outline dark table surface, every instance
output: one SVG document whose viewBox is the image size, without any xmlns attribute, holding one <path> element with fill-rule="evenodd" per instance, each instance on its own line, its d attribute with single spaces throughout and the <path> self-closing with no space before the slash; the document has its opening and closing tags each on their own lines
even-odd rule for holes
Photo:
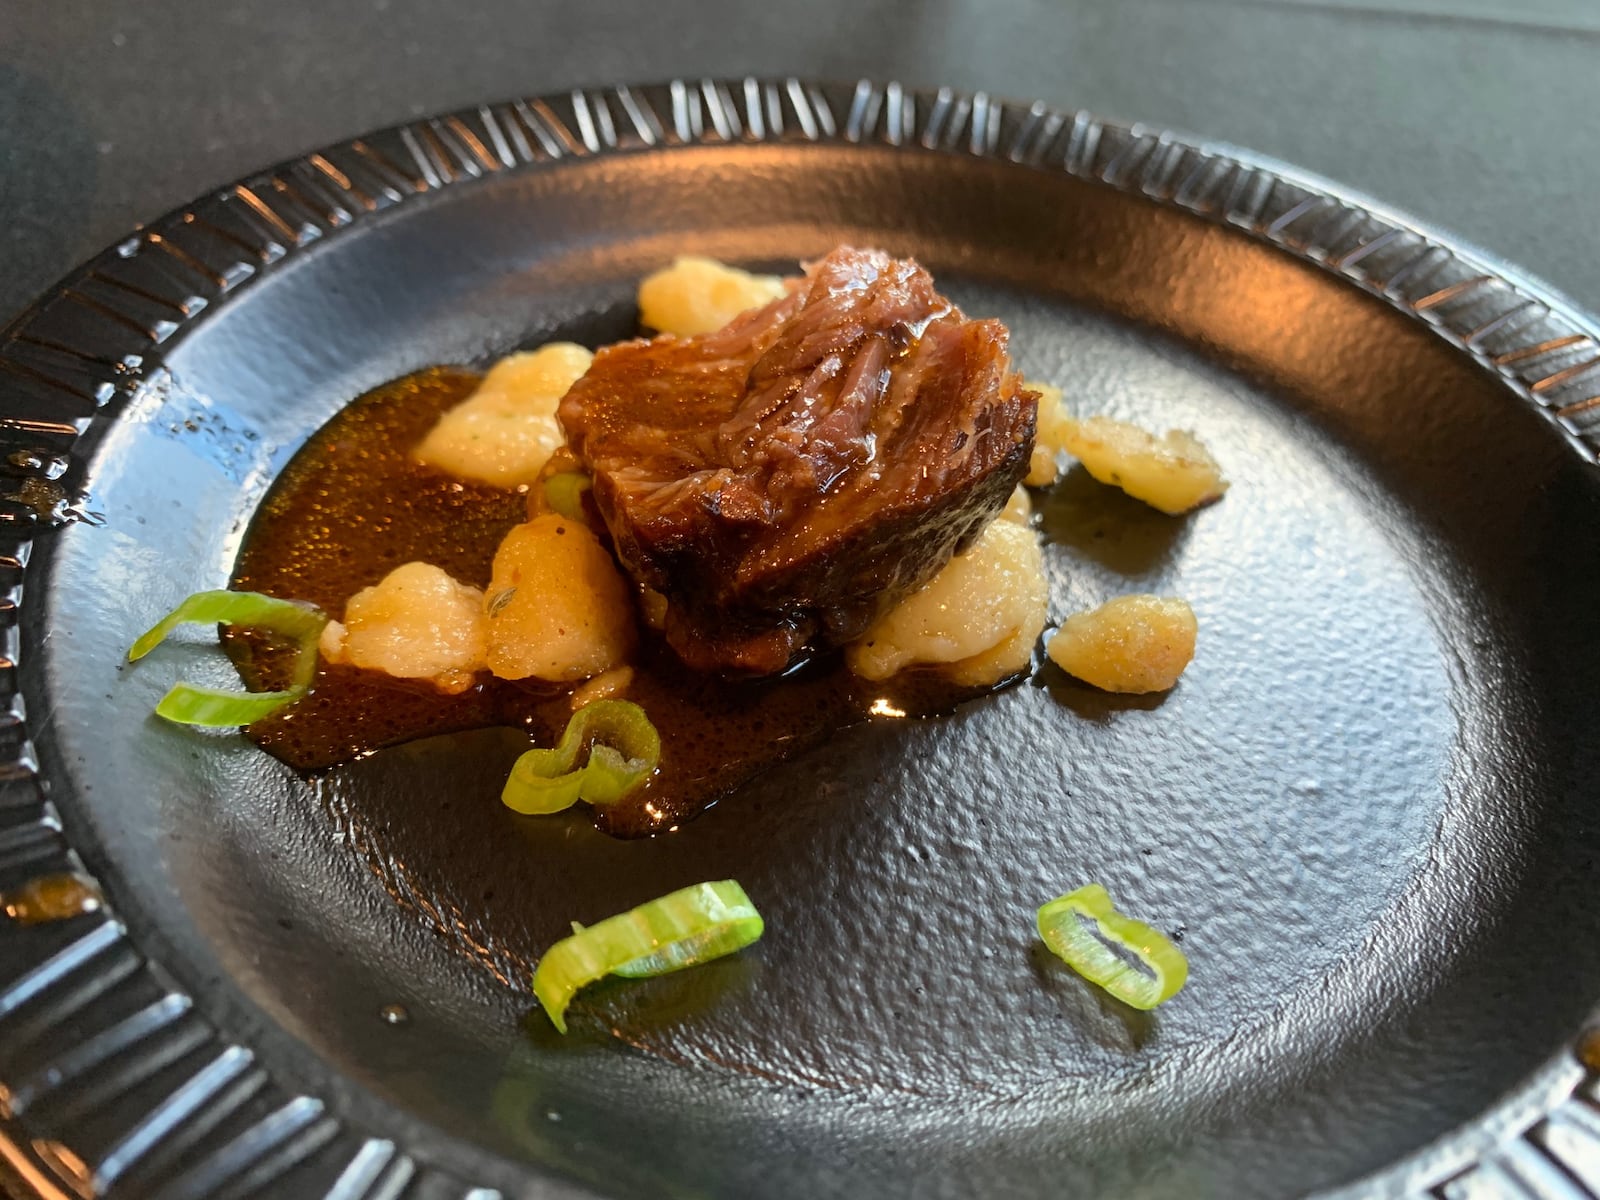
<svg viewBox="0 0 1600 1200">
<path fill-rule="evenodd" d="M 1445 230 L 1553 285 L 1590 312 L 1600 312 L 1600 255 L 1592 245 L 1600 185 L 1600 6 L 1587 0 L 833 0 L 784 5 L 630 0 L 548 3 L 541 0 L 141 0 L 0 0 L 0 324 L 59 276 L 136 225 L 257 167 L 372 128 L 473 102 L 590 84 L 704 75 L 792 75 L 957 86 L 1087 108 L 1247 146 L 1331 178 Z"/>
<path fill-rule="evenodd" d="M 534 0 L 209 0 L 141 0 L 3 0 L 0 19 L 0 323 L 74 265 L 140 223 L 257 167 L 375 127 L 473 102 L 594 83 L 655 80 L 680 75 L 795 75 L 957 86 L 1093 109 L 1104 115 L 1165 125 L 1269 153 L 1407 211 L 1541 277 L 1590 311 L 1600 311 L 1600 255 L 1591 248 L 1600 176 L 1600 9 L 1589 0 L 816 0 L 803 4 L 741 4 L 723 0 L 593 0 L 558 4 Z"/>
</svg>

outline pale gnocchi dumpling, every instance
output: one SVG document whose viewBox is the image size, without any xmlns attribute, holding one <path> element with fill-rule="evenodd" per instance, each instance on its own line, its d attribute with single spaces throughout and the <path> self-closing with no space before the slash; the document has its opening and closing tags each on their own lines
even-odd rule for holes
<svg viewBox="0 0 1600 1200">
<path fill-rule="evenodd" d="M 513 354 L 496 363 L 470 397 L 445 413 L 414 452 L 418 460 L 455 477 L 508 488 L 532 484 L 553 453 L 565 443 L 556 414 L 560 399 L 588 369 L 594 355 L 585 348 L 571 343 L 552 343 L 535 351 Z"/>
<path fill-rule="evenodd" d="M 786 294 L 786 285 L 779 276 L 756 275 L 702 256 L 681 256 L 669 266 L 646 277 L 637 288 L 641 323 L 650 328 L 679 336 L 692 336 L 720 329 L 741 313 L 762 306 Z"/>
<path fill-rule="evenodd" d="M 447 693 L 458 693 L 472 685 L 474 675 L 485 667 L 486 629 L 482 591 L 454 580 L 440 568 L 420 561 L 398 566 L 377 584 L 358 591 L 347 603 L 344 622 L 330 621 L 322 633 L 319 647 L 326 660 L 406 678 L 426 680 Z"/>
<path fill-rule="evenodd" d="M 626 665 L 611 668 L 590 679 L 574 689 L 569 699 L 571 711 L 576 712 L 589 704 L 600 700 L 619 699 L 625 696 L 634 679 L 634 668 Z"/>
<path fill-rule="evenodd" d="M 1024 387 L 1039 393 L 1035 442 L 1025 482 L 1028 486 L 1039 487 L 1054 483 L 1060 474 L 1061 458 L 1067 447 L 1067 438 L 1072 420 L 1066 408 L 1061 389 L 1049 384 L 1025 381 Z"/>
<path fill-rule="evenodd" d="M 1028 668 L 1034 644 L 1045 625 L 1048 593 L 1039 543 L 1031 529 L 1013 520 L 993 520 L 966 552 L 953 558 L 933 579 L 879 618 L 860 639 L 846 648 L 847 664 L 856 675 L 878 681 L 912 665 L 937 665 L 955 682 L 976 686 L 995 682 Z"/>
<path fill-rule="evenodd" d="M 1159 437 L 1127 422 L 1098 416 L 1079 421 L 1068 419 L 1064 446 L 1096 480 L 1113 486 L 1169 515 L 1176 515 L 1221 497 L 1228 487 L 1217 461 L 1193 434 L 1174 429 Z"/>
<path fill-rule="evenodd" d="M 512 529 L 496 551 L 486 603 L 486 664 L 495 675 L 509 679 L 535 678 L 551 682 L 575 682 L 593 677 L 621 664 L 634 649 L 637 629 L 629 590 L 610 554 L 585 524 L 554 514 L 544 514 Z"/>
<path fill-rule="evenodd" d="M 1027 527 L 1031 522 L 1033 511 L 1031 499 L 1025 487 L 1019 484 L 1013 491 L 1006 504 L 999 515 L 1003 519 Z"/>
<path fill-rule="evenodd" d="M 1069 617 L 1045 647 L 1048 657 L 1066 672 L 1105 691 L 1121 693 L 1149 693 L 1170 690 L 1194 657 L 1198 624 L 1191 606 L 1182 599 L 1141 594 L 1118 597 L 1095 609 Z"/>
</svg>

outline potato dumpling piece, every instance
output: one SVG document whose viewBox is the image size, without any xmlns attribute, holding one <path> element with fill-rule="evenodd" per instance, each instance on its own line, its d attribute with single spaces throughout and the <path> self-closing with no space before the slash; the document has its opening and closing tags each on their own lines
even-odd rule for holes
<svg viewBox="0 0 1600 1200">
<path fill-rule="evenodd" d="M 1066 449 L 1066 439 L 1072 422 L 1065 405 L 1061 389 L 1049 384 L 1025 381 L 1024 387 L 1039 393 L 1035 444 L 1030 460 L 1029 469 L 1024 481 L 1028 486 L 1039 487 L 1053 483 L 1059 476 L 1061 455 Z"/>
<path fill-rule="evenodd" d="M 1046 618 L 1048 594 L 1039 543 L 1031 529 L 1007 519 L 993 521 L 966 552 L 955 557 L 930 581 L 877 620 L 862 638 L 846 648 L 847 663 L 855 674 L 869 680 L 884 679 L 911 665 L 942 664 L 947 675 L 962 684 L 988 684 L 1025 669 Z"/>
<path fill-rule="evenodd" d="M 1032 515 L 1032 502 L 1024 486 L 1017 485 L 1000 514 L 1000 518 L 1025 526 L 1029 525 Z"/>
<path fill-rule="evenodd" d="M 668 613 L 669 603 L 665 595 L 651 588 L 642 587 L 639 594 L 639 603 L 642 619 L 649 628 L 658 632 L 664 630 Z"/>
<path fill-rule="evenodd" d="M 987 650 L 949 664 L 942 668 L 942 674 L 957 685 L 977 687 L 986 686 L 1025 671 L 1030 667 L 1033 650 L 1044 624 L 1044 609 L 1041 605 L 1039 621 L 1019 627 L 1013 635 Z"/>
<path fill-rule="evenodd" d="M 628 588 L 609 553 L 586 525 L 555 514 L 544 514 L 512 529 L 495 552 L 487 603 L 487 665 L 495 675 L 509 679 L 536 678 L 552 682 L 574 682 L 595 676 L 621 663 L 634 648 L 636 629 Z"/>
<path fill-rule="evenodd" d="M 631 666 L 623 665 L 603 672 L 574 689 L 569 699 L 570 709 L 575 712 L 595 701 L 610 699 L 619 699 L 625 696 L 634 679 L 634 671 Z"/>
<path fill-rule="evenodd" d="M 763 306 L 787 293 L 783 280 L 776 276 L 758 276 L 702 256 L 685 256 L 675 259 L 671 266 L 647 276 L 638 287 L 638 300 L 641 322 L 649 328 L 680 336 L 691 336 L 719 330 L 742 312 Z"/>
<path fill-rule="evenodd" d="M 1064 446 L 1099 481 L 1113 486 L 1169 515 L 1176 515 L 1216 499 L 1228 489 L 1218 464 L 1200 441 L 1188 432 L 1173 429 L 1160 438 L 1130 423 L 1098 416 L 1079 421 L 1068 420 Z"/>
<path fill-rule="evenodd" d="M 416 450 L 418 460 L 455 477 L 511 488 L 533 483 L 552 454 L 565 443 L 556 415 L 558 403 L 572 384 L 586 372 L 594 355 L 583 347 L 568 343 L 552 343 L 532 352 L 513 354 L 495 364 L 471 396 L 444 414 Z"/>
<path fill-rule="evenodd" d="M 456 581 L 435 565 L 412 561 L 395 569 L 375 585 L 358 591 L 347 603 L 344 623 L 329 621 L 321 637 L 320 648 L 325 659 L 406 678 L 429 680 L 443 692 L 458 693 L 471 685 L 474 674 L 484 668 L 486 620 L 483 611 L 483 592 Z"/>
<path fill-rule="evenodd" d="M 1198 626 L 1191 607 L 1181 599 L 1138 594 L 1118 597 L 1093 610 L 1070 616 L 1045 647 L 1048 657 L 1068 673 L 1105 691 L 1123 693 L 1163 692 L 1172 688 L 1193 657 Z"/>
</svg>

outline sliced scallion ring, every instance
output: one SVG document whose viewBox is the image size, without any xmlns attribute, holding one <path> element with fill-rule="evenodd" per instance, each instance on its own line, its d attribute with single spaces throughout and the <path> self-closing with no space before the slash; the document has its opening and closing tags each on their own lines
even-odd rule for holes
<svg viewBox="0 0 1600 1200">
<path fill-rule="evenodd" d="M 304 688 L 251 693 L 205 687 L 179 682 L 172 686 L 156 707 L 155 714 L 175 723 L 214 728 L 244 726 L 264 717 L 304 694 Z"/>
<path fill-rule="evenodd" d="M 582 496 L 592 487 L 590 477 L 579 472 L 561 472 L 547 478 L 544 482 L 544 493 L 546 502 L 551 510 L 563 517 L 582 523 L 587 522 Z"/>
<path fill-rule="evenodd" d="M 594 805 L 612 804 L 648 781 L 660 761 L 660 737 L 641 707 L 629 701 L 596 700 L 573 713 L 557 747 L 529 749 L 516 760 L 502 793 L 503 804 L 522 814 L 547 814 L 565 810 L 580 798 Z M 586 745 L 589 749 L 586 762 L 580 767 L 576 764 Z"/>
<path fill-rule="evenodd" d="M 1118 912 L 1104 886 L 1094 883 L 1062 896 L 1038 909 L 1037 930 L 1048 948 L 1081 975 L 1136 1009 L 1149 1010 L 1171 997 L 1185 984 L 1189 968 L 1185 956 L 1169 939 L 1149 926 Z M 1137 962 L 1128 961 L 1119 949 Z"/>
<path fill-rule="evenodd" d="M 250 724 L 305 694 L 315 676 L 318 640 L 328 618 L 314 606 L 255 593 L 218 589 L 192 594 L 136 640 L 128 653 L 129 661 L 139 661 L 182 623 L 225 624 L 263 630 L 296 642 L 298 650 L 291 685 L 287 690 L 251 693 L 204 687 L 181 682 L 173 685 L 157 706 L 157 714 L 176 723 L 205 727 L 229 727 Z"/>
<path fill-rule="evenodd" d="M 567 1032 L 564 1013 L 576 991 L 611 974 L 635 978 L 659 975 L 693 966 L 736 952 L 756 941 L 763 933 L 764 922 L 737 881 L 697 883 L 585 928 L 574 923 L 574 934 L 551 947 L 538 963 L 533 976 L 534 993 L 559 1032 Z"/>
</svg>

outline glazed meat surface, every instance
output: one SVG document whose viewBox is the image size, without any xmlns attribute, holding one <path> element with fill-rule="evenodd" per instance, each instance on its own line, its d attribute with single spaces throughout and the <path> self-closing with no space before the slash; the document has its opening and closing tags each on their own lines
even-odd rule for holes
<svg viewBox="0 0 1600 1200">
<path fill-rule="evenodd" d="M 686 663 L 696 669 L 759 675 L 780 672 L 809 646 L 841 644 L 858 636 L 880 613 L 933 576 L 997 514 L 1026 471 L 1034 438 L 1036 399 L 1010 367 L 1005 326 L 994 320 L 968 320 L 938 292 L 926 270 L 878 251 L 841 247 L 810 266 L 789 294 L 709 335 L 634 341 L 605 349 L 560 404 L 559 417 L 571 447 L 594 477 L 594 495 L 621 561 L 639 585 L 665 595 L 667 640 Z"/>
</svg>

